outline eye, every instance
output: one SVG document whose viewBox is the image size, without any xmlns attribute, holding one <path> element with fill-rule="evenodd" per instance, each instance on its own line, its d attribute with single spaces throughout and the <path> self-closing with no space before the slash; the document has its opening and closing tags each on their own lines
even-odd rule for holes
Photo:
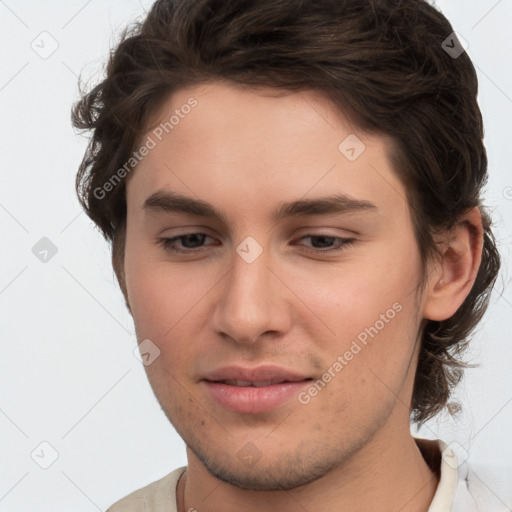
<svg viewBox="0 0 512 512">
<path fill-rule="evenodd" d="M 343 250 L 356 241 L 352 238 L 346 238 L 335 236 L 323 234 L 309 234 L 304 236 L 299 239 L 300 240 L 308 238 L 315 244 L 314 239 L 320 242 L 316 244 L 322 248 L 307 248 L 308 251 L 319 252 L 338 252 Z M 338 243 L 333 247 L 330 245 L 335 242 Z"/>
<path fill-rule="evenodd" d="M 198 243 L 204 242 L 205 237 L 210 238 L 207 234 L 203 233 L 190 233 L 170 238 L 162 238 L 158 239 L 158 243 L 168 252 L 173 253 L 196 253 L 199 251 L 192 247 L 196 247 Z M 183 249 L 177 248 L 175 245 L 178 241 L 183 244 L 187 248 Z"/>
<path fill-rule="evenodd" d="M 190 233 L 170 238 L 159 238 L 157 241 L 167 252 L 177 254 L 186 254 L 197 253 L 201 251 L 206 238 L 213 238 L 204 233 L 197 232 L 195 233 Z M 331 252 L 340 252 L 356 241 L 352 238 L 346 238 L 324 234 L 307 234 L 297 240 L 310 239 L 314 247 L 305 247 L 306 252 L 322 253 Z M 175 245 L 179 243 L 183 249 Z M 300 245 L 294 242 L 292 245 Z M 334 242 L 335 246 L 331 246 Z"/>
</svg>

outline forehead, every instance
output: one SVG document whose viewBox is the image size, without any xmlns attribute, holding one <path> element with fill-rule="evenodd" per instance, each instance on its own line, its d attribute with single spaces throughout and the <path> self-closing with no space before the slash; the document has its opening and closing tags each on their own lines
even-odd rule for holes
<svg viewBox="0 0 512 512">
<path fill-rule="evenodd" d="M 318 91 L 291 92 L 267 88 L 253 89 L 230 83 L 220 82 L 193 86 L 178 90 L 168 97 L 151 118 L 141 143 L 151 140 L 152 148 L 129 176 L 127 191 L 128 204 L 136 205 L 140 209 L 147 198 L 159 190 L 165 189 L 220 205 L 261 209 L 267 203 L 271 206 L 309 196 L 324 196 L 339 193 L 360 200 L 375 203 L 390 203 L 405 202 L 405 191 L 390 163 L 391 140 L 385 136 L 365 133 L 354 126 Z"/>
</svg>

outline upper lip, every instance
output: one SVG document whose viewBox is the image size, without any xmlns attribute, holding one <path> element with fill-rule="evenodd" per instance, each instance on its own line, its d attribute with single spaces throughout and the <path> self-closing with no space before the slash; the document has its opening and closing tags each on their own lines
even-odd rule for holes
<svg viewBox="0 0 512 512">
<path fill-rule="evenodd" d="M 216 369 L 205 374 L 202 380 L 213 382 L 226 381 L 268 382 L 272 383 L 291 382 L 296 382 L 311 378 L 275 365 L 261 365 L 261 366 L 250 368 L 239 366 L 227 366 Z"/>
</svg>

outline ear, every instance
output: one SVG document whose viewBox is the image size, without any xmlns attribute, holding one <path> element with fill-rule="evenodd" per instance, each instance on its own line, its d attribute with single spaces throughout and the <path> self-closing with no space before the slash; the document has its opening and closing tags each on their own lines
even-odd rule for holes
<svg viewBox="0 0 512 512">
<path fill-rule="evenodd" d="M 423 313 L 424 318 L 428 320 L 440 321 L 448 319 L 455 314 L 470 292 L 478 272 L 482 258 L 483 244 L 483 230 L 481 213 L 478 207 L 474 207 L 460 218 L 456 225 L 450 230 L 440 235 L 437 240 L 440 245 L 441 259 L 435 263 L 429 274 L 425 298 Z"/>
</svg>

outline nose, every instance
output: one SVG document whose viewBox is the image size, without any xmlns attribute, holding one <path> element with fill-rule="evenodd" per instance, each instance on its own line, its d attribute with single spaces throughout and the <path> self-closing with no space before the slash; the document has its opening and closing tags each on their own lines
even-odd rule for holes
<svg viewBox="0 0 512 512">
<path fill-rule="evenodd" d="M 215 304 L 215 310 L 213 315 L 214 329 L 218 334 L 237 343 L 244 344 L 252 344 L 261 339 L 263 334 L 272 335 L 276 337 L 288 329 L 290 316 L 287 310 L 289 303 L 286 298 L 287 288 L 278 277 L 270 262 L 268 251 L 264 250 L 254 261 L 250 262 L 235 252 L 232 259 L 233 263 L 231 268 L 220 282 Z"/>
</svg>

